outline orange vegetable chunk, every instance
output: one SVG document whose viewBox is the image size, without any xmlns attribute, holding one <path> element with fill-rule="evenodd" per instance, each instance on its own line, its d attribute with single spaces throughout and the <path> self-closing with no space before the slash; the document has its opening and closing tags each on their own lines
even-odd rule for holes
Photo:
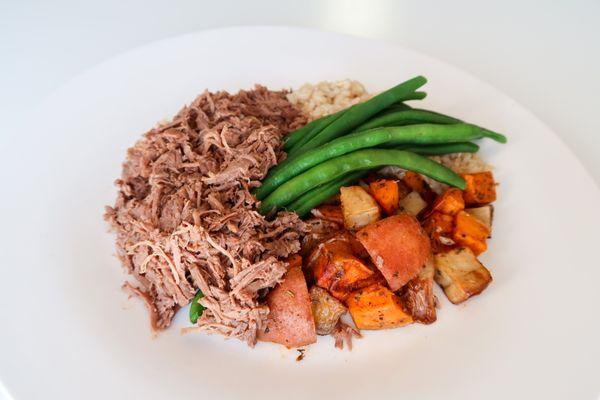
<svg viewBox="0 0 600 400">
<path fill-rule="evenodd" d="M 490 231 L 486 225 L 478 219 L 472 216 L 463 210 L 455 216 L 455 225 L 453 238 L 456 243 L 462 246 L 470 248 L 476 256 L 487 250 L 486 238 L 490 235 Z"/>
<path fill-rule="evenodd" d="M 375 284 L 351 293 L 346 302 L 350 313 L 355 324 L 359 329 L 368 329 L 373 330 L 380 329 L 393 328 L 407 325 L 413 322 L 412 318 L 402 307 L 399 297 L 386 287 L 380 284 Z"/>
<path fill-rule="evenodd" d="M 463 194 L 464 199 L 467 206 L 487 204 L 496 201 L 496 184 L 492 173 L 488 171 L 484 172 L 471 174 L 466 174 L 462 175 L 466 182 L 466 188 Z"/>
<path fill-rule="evenodd" d="M 387 215 L 391 215 L 395 214 L 399 206 L 399 189 L 398 184 L 395 180 L 380 179 L 369 184 L 371 194 Z"/>
<path fill-rule="evenodd" d="M 420 194 L 420 195 L 427 203 L 431 203 L 435 197 L 435 194 L 424 179 L 422 175 L 411 171 L 406 171 L 406 172 L 403 178 L 403 182 L 410 190 L 415 191 Z"/>
<path fill-rule="evenodd" d="M 294 267 L 289 269 L 284 278 L 267 296 L 266 302 L 270 310 L 266 325 L 259 330 L 258 335 L 259 340 L 281 344 L 289 348 L 299 347 L 315 343 L 317 338 L 315 324 L 311 310 L 311 302 L 305 278 L 300 267 Z"/>
<path fill-rule="evenodd" d="M 465 209 L 465 203 L 463 197 L 462 191 L 458 189 L 454 188 L 450 188 L 442 194 L 437 197 L 432 206 L 432 211 L 440 212 L 444 214 L 451 215 L 455 215 L 461 211 Z"/>
<path fill-rule="evenodd" d="M 344 221 L 342 210 L 340 205 L 328 204 L 323 204 L 312 210 L 311 209 L 311 213 L 314 217 L 333 222 L 338 223 L 342 225 Z"/>
<path fill-rule="evenodd" d="M 431 253 L 430 240 L 415 217 L 405 214 L 399 214 L 376 222 L 369 225 L 357 232 L 356 236 L 366 249 L 375 265 L 381 272 L 387 281 L 390 288 L 394 291 L 399 289 L 410 280 L 416 276 L 429 258 Z"/>
<path fill-rule="evenodd" d="M 344 300 L 351 292 L 357 288 L 357 283 L 371 276 L 374 272 L 370 269 L 358 258 L 353 254 L 351 242 L 342 236 L 330 240 L 315 250 L 314 261 L 311 260 L 311 269 L 314 280 L 317 285 L 329 291 L 337 299 Z"/>
</svg>

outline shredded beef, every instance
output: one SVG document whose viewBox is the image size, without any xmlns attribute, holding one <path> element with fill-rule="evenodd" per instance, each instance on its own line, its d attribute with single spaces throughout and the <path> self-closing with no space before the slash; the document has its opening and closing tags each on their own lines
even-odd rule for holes
<svg viewBox="0 0 600 400">
<path fill-rule="evenodd" d="M 285 92 L 270 91 L 258 85 L 253 89 L 232 95 L 225 92 L 204 93 L 183 109 L 169 122 L 152 129 L 128 151 L 121 178 L 115 181 L 119 191 L 115 206 L 106 208 L 105 218 L 116 233 L 117 256 L 136 282 L 123 285 L 129 292 L 143 299 L 150 311 L 152 328 L 158 330 L 168 327 L 176 311 L 190 302 L 199 288 L 205 296 L 199 301 L 206 309 L 198 322 L 199 328 L 244 340 L 251 346 L 255 344 L 257 331 L 264 323 L 269 311 L 260 296 L 280 281 L 287 268 L 284 258 L 300 250 L 300 240 L 307 227 L 294 213 L 283 212 L 270 222 L 257 212 L 257 201 L 251 193 L 270 168 L 282 159 L 281 138 L 284 134 L 303 125 L 306 121 L 302 113 L 287 101 Z"/>
</svg>

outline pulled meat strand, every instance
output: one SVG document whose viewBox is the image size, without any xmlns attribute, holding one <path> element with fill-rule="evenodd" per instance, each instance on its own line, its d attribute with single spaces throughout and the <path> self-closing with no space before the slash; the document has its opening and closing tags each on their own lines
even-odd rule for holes
<svg viewBox="0 0 600 400">
<path fill-rule="evenodd" d="M 270 222 L 257 212 L 257 201 L 250 191 L 258 186 L 270 168 L 286 156 L 281 149 L 283 135 L 305 124 L 306 120 L 300 111 L 288 102 L 285 91 L 270 91 L 258 84 L 253 90 L 241 91 L 234 95 L 224 92 L 205 92 L 184 108 L 169 122 L 153 128 L 127 152 L 121 178 L 116 181 L 119 192 L 114 206 L 106 208 L 105 218 L 116 235 L 117 254 L 126 270 L 137 282 L 124 284 L 124 289 L 143 300 L 149 310 L 152 329 L 159 330 L 169 327 L 176 311 L 189 303 L 199 288 L 205 296 L 200 301 L 206 309 L 198 322 L 198 329 L 240 339 L 252 346 L 256 343 L 257 330 L 265 323 L 269 311 L 260 296 L 279 282 L 288 268 L 284 258 L 300 250 L 300 241 L 306 229 L 305 224 L 293 213 L 283 212 Z"/>
</svg>

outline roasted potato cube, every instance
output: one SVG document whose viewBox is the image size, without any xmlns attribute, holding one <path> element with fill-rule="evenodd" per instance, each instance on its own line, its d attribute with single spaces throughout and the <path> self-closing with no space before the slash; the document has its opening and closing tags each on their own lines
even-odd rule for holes
<svg viewBox="0 0 600 400">
<path fill-rule="evenodd" d="M 471 174 L 466 174 L 462 175 L 466 182 L 466 188 L 463 194 L 464 199 L 467 206 L 487 204 L 496 201 L 496 184 L 492 173 L 488 171 L 484 172 Z"/>
<path fill-rule="evenodd" d="M 388 216 L 395 214 L 399 206 L 399 192 L 398 183 L 393 180 L 381 179 L 370 183 L 369 185 L 370 193 Z"/>
<path fill-rule="evenodd" d="M 346 228 L 352 230 L 357 230 L 367 225 L 380 219 L 380 209 L 374 198 L 370 195 L 361 186 L 351 186 L 340 188 L 341 195 L 340 196 L 344 220 Z"/>
<path fill-rule="evenodd" d="M 403 179 L 403 183 L 409 188 L 413 191 L 419 193 L 422 199 L 429 204 L 435 199 L 436 195 L 429 186 L 425 180 L 422 175 L 411 171 L 406 171 Z"/>
<path fill-rule="evenodd" d="M 383 285 L 379 284 L 375 284 L 354 292 L 347 298 L 347 304 L 349 311 L 356 326 L 360 329 L 371 329 L 369 330 L 383 329 L 404 326 L 413 322 L 412 318 L 402 307 L 399 297 Z"/>
<path fill-rule="evenodd" d="M 266 325 L 259 330 L 258 335 L 259 340 L 282 344 L 288 348 L 300 347 L 316 342 L 316 330 L 311 308 L 311 303 L 304 275 L 300 266 L 289 269 L 284 278 L 266 297 L 266 302 L 270 310 Z"/>
<path fill-rule="evenodd" d="M 333 222 L 338 223 L 342 225 L 344 221 L 342 210 L 339 205 L 329 204 L 324 204 L 310 211 L 314 217 Z"/>
<path fill-rule="evenodd" d="M 453 236 L 454 241 L 461 246 L 468 247 L 473 251 L 475 255 L 479 255 L 487 249 L 486 240 L 490 233 L 489 229 L 480 221 L 463 210 L 455 216 L 455 226 Z"/>
<path fill-rule="evenodd" d="M 470 297 L 481 293 L 489 284 L 492 280 L 491 274 L 477 259 L 474 253 L 468 248 L 457 248 L 444 253 L 434 255 L 435 269 L 435 274 L 434 279 L 443 289 L 447 297 L 453 304 L 458 304 L 466 300 Z"/>
<path fill-rule="evenodd" d="M 332 333 L 339 319 L 347 310 L 343 304 L 332 296 L 324 289 L 314 285 L 309 291 L 311 302 L 312 312 L 315 320 L 316 332 L 319 335 L 327 335 Z"/>
<path fill-rule="evenodd" d="M 431 209 L 434 212 L 440 212 L 444 214 L 451 215 L 455 215 L 461 211 L 465 209 L 465 204 L 461 190 L 454 188 L 449 188 L 443 193 L 437 197 L 432 206 Z"/>
<path fill-rule="evenodd" d="M 386 279 L 390 288 L 394 291 L 399 289 L 410 280 L 416 276 L 430 256 L 430 240 L 415 218 L 407 214 L 401 214 L 386 218 L 369 225 L 357 232 L 356 237 L 363 245 L 369 254 L 374 264 L 381 272 Z"/>
<path fill-rule="evenodd" d="M 493 216 L 494 208 L 492 204 L 475 208 L 471 208 L 465 209 L 466 212 L 474 217 L 484 224 L 491 232 L 493 221 Z"/>
<path fill-rule="evenodd" d="M 433 292 L 434 272 L 435 270 L 433 260 L 429 260 L 426 264 L 424 268 L 420 271 L 418 276 L 414 278 L 401 288 L 399 295 L 405 310 L 410 313 L 414 320 L 426 324 L 430 324 L 436 321 L 436 300 Z"/>
<path fill-rule="evenodd" d="M 427 207 L 427 203 L 423 199 L 419 193 L 415 191 L 412 191 L 399 201 L 399 210 L 415 217 L 423 210 Z"/>
<path fill-rule="evenodd" d="M 336 298 L 342 300 L 346 298 L 356 287 L 357 283 L 371 276 L 374 272 L 353 254 L 351 242 L 342 237 L 338 237 L 323 244 L 321 248 L 314 251 L 319 252 L 314 260 L 311 259 L 310 269 L 315 282 L 319 286 L 327 290 Z"/>
</svg>

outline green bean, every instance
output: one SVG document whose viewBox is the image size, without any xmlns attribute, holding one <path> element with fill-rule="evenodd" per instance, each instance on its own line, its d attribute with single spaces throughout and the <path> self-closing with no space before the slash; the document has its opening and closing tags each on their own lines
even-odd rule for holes
<svg viewBox="0 0 600 400">
<path fill-rule="evenodd" d="M 419 76 L 402 83 L 362 103 L 357 104 L 351 107 L 339 118 L 334 121 L 315 136 L 298 149 L 294 148 L 294 153 L 309 150 L 317 147 L 322 144 L 326 143 L 350 131 L 370 118 L 393 104 L 403 100 L 408 95 L 414 92 L 420 87 L 424 85 L 427 81 L 424 77 Z"/>
<path fill-rule="evenodd" d="M 427 124 L 380 128 L 350 134 L 336 139 L 315 149 L 303 153 L 291 159 L 286 160 L 270 171 L 267 177 L 263 180 L 262 184 L 254 193 L 257 199 L 261 200 L 265 198 L 279 186 L 295 176 L 325 161 L 360 149 L 384 145 L 389 148 L 407 144 L 420 145 L 440 144 L 469 141 L 489 136 L 496 138 L 499 134 L 474 125 L 466 124 L 443 125 Z"/>
<path fill-rule="evenodd" d="M 332 114 L 326 116 L 312 121 L 306 125 L 287 135 L 284 140 L 284 144 L 283 148 L 285 151 L 289 151 L 297 145 L 302 145 L 312 138 L 315 134 L 319 132 L 333 121 L 342 115 L 345 110 Z"/>
<path fill-rule="evenodd" d="M 278 209 L 287 205 L 303 194 L 318 186 L 331 181 L 345 174 L 359 170 L 370 169 L 391 165 L 423 174 L 433 179 L 461 189 L 466 187 L 464 179 L 446 167 L 427 158 L 410 152 L 390 149 L 367 149 L 357 151 L 328 160 L 298 175 L 284 183 L 275 190 L 262 202 L 259 210 L 264 215 L 270 215 Z"/>
<path fill-rule="evenodd" d="M 201 290 L 198 290 L 191 302 L 189 313 L 190 322 L 194 324 L 196 324 L 198 320 L 198 319 L 206 308 L 200 304 L 199 305 L 198 300 L 205 296 L 204 295 Z"/>
<path fill-rule="evenodd" d="M 361 131 L 379 127 L 408 125 L 415 121 L 422 123 L 449 124 L 454 124 L 461 123 L 462 121 L 452 117 L 437 113 L 425 110 L 413 109 L 387 113 L 369 120 L 355 129 L 355 131 Z"/>
<path fill-rule="evenodd" d="M 367 173 L 369 171 L 356 171 L 342 176 L 307 192 L 295 200 L 286 207 L 287 210 L 295 212 L 302 218 L 314 208 L 333 196 L 339 192 L 340 187 L 354 183 Z"/>
<path fill-rule="evenodd" d="M 441 155 L 455 153 L 475 153 L 479 150 L 479 146 L 477 144 L 470 142 L 459 142 L 455 143 L 441 144 L 420 146 L 416 145 L 406 145 L 395 147 L 395 149 L 413 152 L 422 155 Z"/>
<path fill-rule="evenodd" d="M 320 118 L 315 120 L 287 135 L 284 139 L 284 144 L 283 148 L 286 152 L 290 152 L 297 146 L 302 146 L 332 122 L 343 114 L 348 109 L 345 109 L 338 112 Z M 420 100 L 426 97 L 426 92 L 418 91 L 409 94 L 404 97 L 402 101 L 413 100 Z M 401 102 L 392 105 L 384 111 L 398 111 L 411 109 L 411 107 Z"/>
</svg>

